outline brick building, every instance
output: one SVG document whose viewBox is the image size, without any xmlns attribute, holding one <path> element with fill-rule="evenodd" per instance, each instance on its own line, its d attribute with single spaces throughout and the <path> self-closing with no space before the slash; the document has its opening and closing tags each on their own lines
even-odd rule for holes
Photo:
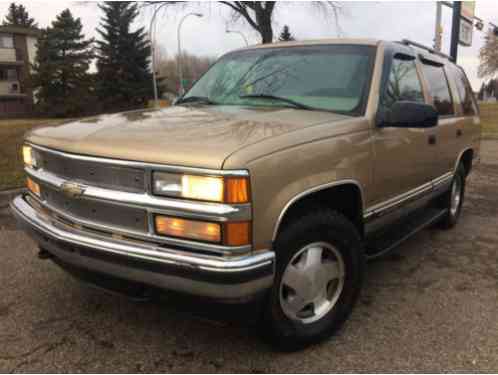
<svg viewBox="0 0 498 375">
<path fill-rule="evenodd" d="M 40 31 L 35 29 L 13 26 L 0 26 L 0 118 L 6 118 L 28 116 L 33 112 L 33 90 L 31 82 L 31 66 L 34 62 L 36 51 L 36 41 Z"/>
</svg>

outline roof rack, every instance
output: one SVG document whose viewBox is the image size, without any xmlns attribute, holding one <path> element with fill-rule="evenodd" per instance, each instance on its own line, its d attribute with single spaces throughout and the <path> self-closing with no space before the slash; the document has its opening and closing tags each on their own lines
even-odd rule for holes
<svg viewBox="0 0 498 375">
<path fill-rule="evenodd" d="M 413 46 L 424 50 L 428 52 L 447 59 L 451 61 L 453 61 L 453 59 L 448 55 L 438 51 L 434 50 L 434 49 L 424 45 L 407 39 L 403 39 L 400 43 L 409 46 Z"/>
</svg>

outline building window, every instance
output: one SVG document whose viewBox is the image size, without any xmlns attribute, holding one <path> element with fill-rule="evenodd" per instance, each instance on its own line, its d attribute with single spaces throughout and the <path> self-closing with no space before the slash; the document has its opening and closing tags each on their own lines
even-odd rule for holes
<svg viewBox="0 0 498 375">
<path fill-rule="evenodd" d="M 14 46 L 13 42 L 13 38 L 12 34 L 0 33 L 0 48 L 13 48 Z"/>
<path fill-rule="evenodd" d="M 16 69 L 0 69 L 0 81 L 17 81 L 18 79 L 18 77 Z"/>
<path fill-rule="evenodd" d="M 7 80 L 12 81 L 18 80 L 17 73 L 16 69 L 7 69 Z"/>
</svg>

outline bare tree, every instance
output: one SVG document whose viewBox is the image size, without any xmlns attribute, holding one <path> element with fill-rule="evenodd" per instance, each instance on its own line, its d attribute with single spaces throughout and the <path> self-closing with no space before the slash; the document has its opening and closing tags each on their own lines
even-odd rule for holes
<svg viewBox="0 0 498 375">
<path fill-rule="evenodd" d="M 272 43 L 274 34 L 273 29 L 273 20 L 275 9 L 280 6 L 289 5 L 289 3 L 282 1 L 217 1 L 216 3 L 226 7 L 230 9 L 232 21 L 244 20 L 249 26 L 260 34 L 262 43 Z M 309 2 L 300 2 L 292 4 L 295 6 L 298 4 L 302 6 L 306 5 L 315 11 L 326 16 L 332 15 L 337 28 L 339 28 L 338 20 L 342 7 L 340 3 L 336 1 L 313 1 Z M 158 7 L 165 3 L 169 6 L 187 6 L 188 3 L 176 1 L 158 1 L 154 2 L 148 2 L 144 3 L 143 7 Z"/>
<path fill-rule="evenodd" d="M 485 42 L 483 46 L 480 51 L 480 64 L 478 73 L 480 77 L 490 77 L 495 76 L 498 72 L 498 38 L 491 29 L 485 37 Z"/>
</svg>

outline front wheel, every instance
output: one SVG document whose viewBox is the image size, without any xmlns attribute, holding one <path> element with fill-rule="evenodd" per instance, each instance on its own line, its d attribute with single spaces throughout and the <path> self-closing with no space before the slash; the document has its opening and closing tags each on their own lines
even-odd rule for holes
<svg viewBox="0 0 498 375">
<path fill-rule="evenodd" d="M 265 334 L 279 350 L 296 350 L 330 336 L 348 317 L 358 297 L 362 283 L 364 271 L 364 259 L 362 241 L 355 226 L 341 214 L 331 211 L 317 211 L 293 220 L 279 235 L 276 242 L 277 264 L 275 283 L 270 295 L 265 314 Z"/>
</svg>

